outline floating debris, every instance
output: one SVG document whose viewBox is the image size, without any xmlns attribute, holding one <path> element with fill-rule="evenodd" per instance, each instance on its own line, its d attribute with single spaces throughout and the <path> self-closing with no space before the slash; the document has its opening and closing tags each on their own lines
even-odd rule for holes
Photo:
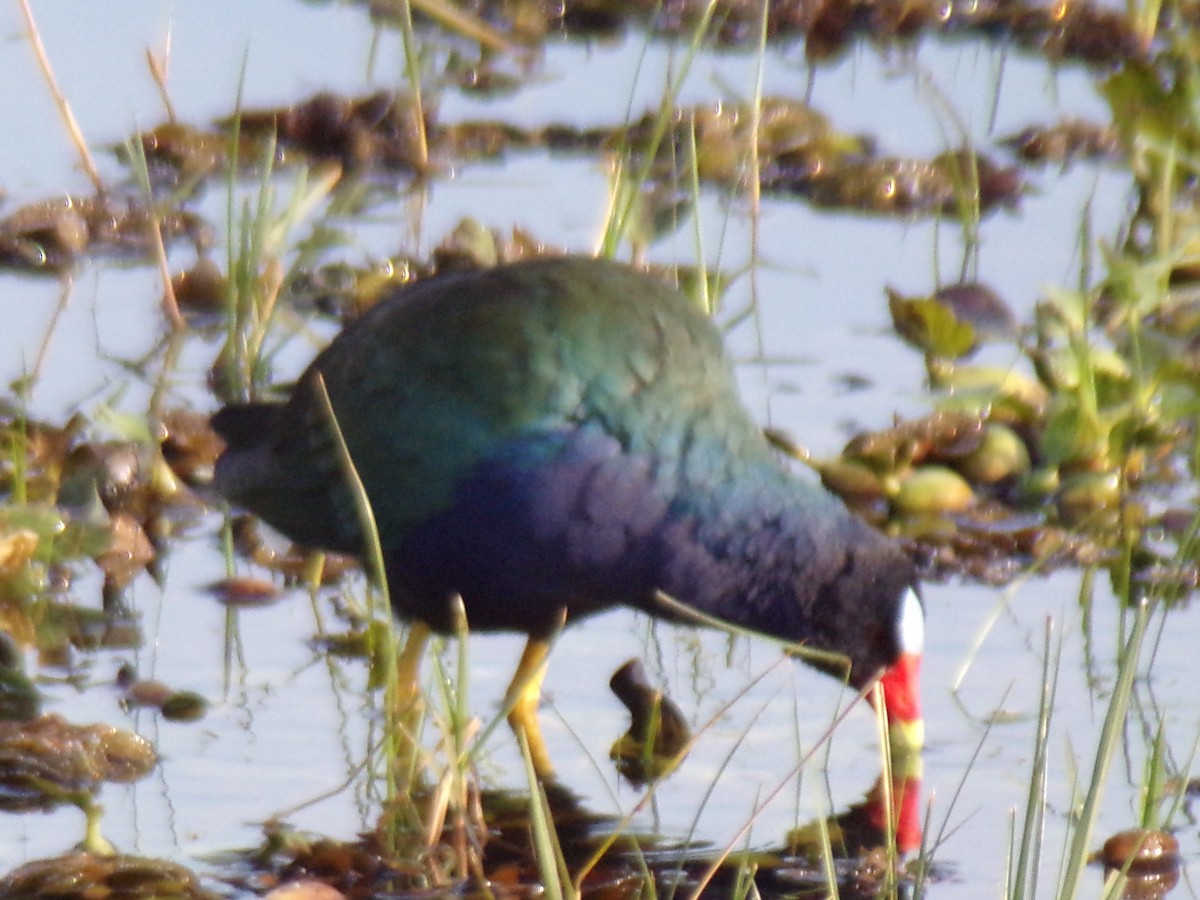
<svg viewBox="0 0 1200 900">
<path fill-rule="evenodd" d="M 117 672 L 116 683 L 122 694 L 122 702 L 128 707 L 149 707 L 159 709 L 164 719 L 175 721 L 197 721 L 206 714 L 208 705 L 206 700 L 195 692 L 175 689 L 164 683 L 153 679 L 140 679 L 131 665 L 125 664 Z"/>
<path fill-rule="evenodd" d="M 16 210 L 0 220 L 0 266 L 55 274 L 74 266 L 85 256 L 94 254 L 149 256 L 155 246 L 150 229 L 158 229 L 164 242 L 187 238 L 198 250 L 211 244 L 210 229 L 197 215 L 179 210 L 151 211 L 144 203 L 131 197 L 104 194 L 93 197 L 64 197 L 32 203 Z"/>
<path fill-rule="evenodd" d="M 814 64 L 839 59 L 862 38 L 879 45 L 910 44 L 924 37 L 979 38 L 1013 45 L 1055 61 L 1071 60 L 1095 66 L 1110 66 L 1147 56 L 1151 38 L 1138 32 L 1123 13 L 1088 0 L 1075 0 L 1069 3 L 1043 3 L 1036 0 L 978 0 L 947 2 L 936 0 L 796 0 L 769 5 L 764 24 L 762 7 L 746 0 L 721 0 L 714 5 L 700 0 L 667 0 L 658 4 L 636 0 L 618 5 L 593 1 L 569 4 L 510 3 L 505 5 L 485 3 L 481 14 L 493 25 L 519 38 L 534 39 L 559 31 L 578 38 L 607 37 L 631 27 L 646 27 L 661 36 L 689 40 L 700 24 L 711 17 L 708 36 L 720 46 L 756 49 L 765 30 L 769 42 L 793 42 L 803 37 L 808 61 Z"/>
<path fill-rule="evenodd" d="M 158 577 L 159 545 L 201 508 L 201 500 L 181 483 L 163 457 L 173 452 L 179 469 L 202 481 L 192 469 L 212 466 L 220 442 L 208 431 L 208 459 L 185 460 L 184 444 L 190 442 L 194 453 L 201 453 L 198 420 L 182 412 L 167 412 L 157 424 L 102 408 L 105 433 L 131 436 L 106 440 L 89 439 L 89 432 L 99 429 L 77 414 L 62 428 L 0 415 L 0 438 L 22 456 L 0 461 L 0 490 L 24 497 L 22 503 L 8 505 L 0 518 L 0 597 L 19 601 L 29 614 L 28 604 L 38 597 L 54 601 L 36 611 L 41 652 L 68 646 L 95 646 L 97 638 L 109 646 L 137 645 L 136 622 L 120 609 L 124 591 L 142 572 Z M 59 615 L 60 599 L 78 573 L 74 560 L 91 560 L 104 576 L 102 595 L 104 614 L 69 605 L 70 616 Z M 61 626 L 69 631 L 64 640 L 50 634 Z"/>
<path fill-rule="evenodd" d="M 983 439 L 984 421 L 975 414 L 953 411 L 942 411 L 917 419 L 900 422 L 887 430 L 861 433 L 848 440 L 843 452 L 844 457 L 857 460 L 878 470 L 897 470 L 912 464 L 919 464 L 927 461 L 952 459 L 969 453 L 978 448 Z"/>
<path fill-rule="evenodd" d="M 172 292 L 181 312 L 194 319 L 216 317 L 224 314 L 229 304 L 229 283 L 224 273 L 210 257 L 202 256 L 192 267 L 172 275 L 171 283 Z"/>
<path fill-rule="evenodd" d="M 140 679 L 132 666 L 125 664 L 119 668 L 116 678 L 116 684 L 121 692 L 124 705 L 134 707 L 161 707 L 164 701 L 174 693 L 173 689 L 159 681 L 151 679 Z"/>
<path fill-rule="evenodd" d="M 310 162 L 335 161 L 349 173 L 377 172 L 418 178 L 465 161 L 496 158 L 539 148 L 561 152 L 626 153 L 653 161 L 651 186 L 662 201 L 659 219 L 677 224 L 690 198 L 690 191 L 676 192 L 673 186 L 689 184 L 693 167 L 702 181 L 728 188 L 744 188 L 752 157 L 758 164 L 762 191 L 801 198 L 817 206 L 902 217 L 983 215 L 999 207 L 1016 208 L 1026 188 L 1018 172 L 974 150 L 947 151 L 928 160 L 880 155 L 870 138 L 837 131 L 823 114 L 801 100 L 766 96 L 757 109 L 746 103 L 726 102 L 674 109 L 665 123 L 657 109 L 627 123 L 581 128 L 561 123 L 528 129 L 489 120 L 439 124 L 427 108 L 418 126 L 416 103 L 406 94 L 382 92 L 355 98 L 323 92 L 289 107 L 244 112 L 220 123 L 263 142 L 274 136 L 290 155 L 301 155 Z M 178 158 L 181 167 L 196 166 L 186 153 Z M 142 135 L 143 144 L 157 139 Z"/>
<path fill-rule="evenodd" d="M 42 665 L 70 667 L 75 650 L 114 649 L 131 649 L 142 645 L 142 635 L 137 618 L 116 603 L 109 610 L 66 602 L 61 595 L 69 581 L 67 575 L 61 575 L 61 582 L 55 580 L 68 566 L 55 566 L 50 569 L 37 560 L 31 560 L 17 576 L 0 582 L 0 589 L 8 593 L 3 602 L 4 623 L 20 643 L 34 648 Z"/>
<path fill-rule="evenodd" d="M 182 722 L 191 722 L 198 721 L 204 717 L 208 710 L 208 701 L 198 693 L 184 690 L 174 692 L 162 702 L 160 708 L 163 718 L 169 721 Z"/>
<path fill-rule="evenodd" d="M 246 576 L 239 576 L 222 579 L 207 585 L 205 589 L 223 603 L 229 606 L 242 607 L 252 607 L 270 605 L 280 598 L 281 592 L 278 586 L 271 582 Z"/>
<path fill-rule="evenodd" d="M 242 872 L 228 879 L 235 888 L 261 894 L 278 885 L 313 881 L 355 897 L 453 893 L 474 896 L 477 890 L 504 897 L 539 896 L 542 892 L 538 852 L 534 844 L 532 804 L 540 801 L 517 791 L 481 790 L 473 799 L 466 837 L 448 822 L 440 835 L 402 833 L 398 840 L 419 842 L 412 848 L 396 849 L 389 817 L 396 813 L 386 811 L 374 830 L 349 843 L 294 831 L 283 823 L 269 823 L 262 847 L 244 852 Z M 670 886 L 697 885 L 703 873 L 715 895 L 727 895 L 749 875 L 764 897 L 795 896 L 798 884 L 809 885 L 795 854 L 808 854 L 799 830 L 788 834 L 782 847 L 755 853 L 720 854 L 700 843 L 672 843 L 658 835 L 636 832 L 616 818 L 592 812 L 581 799 L 559 783 L 543 784 L 545 811 L 553 820 L 559 858 L 572 878 L 580 878 L 583 896 L 633 899 L 657 886 L 660 894 Z M 900 853 L 907 854 L 921 846 L 921 779 L 912 772 L 896 771 L 889 793 L 877 783 L 862 802 L 830 820 L 825 834 L 832 837 L 841 897 L 876 897 L 865 888 L 869 873 L 881 873 L 880 866 L 900 868 L 900 858 L 885 859 L 876 850 L 886 845 L 891 834 Z M 406 800 L 420 810 L 439 796 L 428 788 L 419 788 Z M 809 869 L 815 890 L 827 889 L 829 873 L 820 862 Z M 897 822 L 888 829 L 886 808 L 889 796 Z M 904 882 L 914 877 L 903 870 L 885 869 Z M 923 877 L 937 881 L 942 877 L 936 866 Z M 806 831 L 816 838 L 819 829 L 813 824 Z M 471 857 L 453 862 L 457 851 Z"/>
<path fill-rule="evenodd" d="M 153 177 L 165 171 L 177 172 L 179 177 L 170 180 L 200 180 L 226 167 L 232 146 L 230 137 L 218 132 L 204 130 L 171 120 L 137 136 Z M 261 150 L 247 142 L 240 147 L 239 158 L 247 164 L 256 164 L 261 161 Z"/>
<path fill-rule="evenodd" d="M 1111 532 L 1114 518 L 1129 500 L 1118 490 L 1114 495 L 1111 472 L 1081 473 L 1047 479 L 1043 461 L 1035 468 L 1043 419 L 1020 424 L 972 411 L 945 410 L 880 431 L 859 434 L 847 442 L 840 457 L 812 461 L 795 449 L 791 450 L 816 470 L 824 484 L 864 517 L 897 534 L 929 574 L 958 573 L 989 583 L 1005 583 L 1035 564 L 1044 571 L 1057 566 L 1101 564 L 1113 558 Z M 773 441 L 787 450 L 787 439 L 774 434 Z M 1057 500 L 1051 514 L 1047 513 L 1046 498 Z"/>
<path fill-rule="evenodd" d="M 47 714 L 29 721 L 0 722 L 0 809 L 15 811 L 51 808 L 70 799 L 65 794 L 78 791 L 95 792 L 104 781 L 131 782 L 143 778 L 158 761 L 151 743 L 135 734 L 106 725 L 76 725 L 55 714 Z"/>
<path fill-rule="evenodd" d="M 165 411 L 160 422 L 161 434 L 160 450 L 164 460 L 172 472 L 189 485 L 206 484 L 210 481 L 215 460 L 225 445 L 210 427 L 208 414 L 177 408 Z"/>
<path fill-rule="evenodd" d="M 422 108 L 412 96 L 403 93 L 382 91 L 360 98 L 349 98 L 326 91 L 292 106 L 260 110 L 248 110 L 218 123 L 228 130 L 236 124 L 240 132 L 252 138 L 277 140 L 282 147 L 296 150 L 313 160 L 334 160 L 348 171 L 375 168 L 397 170 L 416 175 L 424 173 L 427 167 L 425 134 L 432 129 L 433 123 L 423 117 Z"/>
<path fill-rule="evenodd" d="M 1076 160 L 1103 161 L 1118 161 L 1125 156 L 1117 130 L 1109 125 L 1102 125 L 1075 118 L 1066 118 L 1050 126 L 1030 126 L 1017 133 L 1000 139 L 1000 144 L 1012 150 L 1023 162 L 1038 165 L 1056 164 L 1064 168 Z"/>
<path fill-rule="evenodd" d="M 264 541 L 260 533 L 258 521 L 249 515 L 239 514 L 232 519 L 232 529 L 235 549 L 239 555 L 269 570 L 283 575 L 285 583 L 328 584 L 338 582 L 346 573 L 360 568 L 357 559 L 352 555 L 315 551 L 291 545 L 278 549 Z M 224 602 L 222 581 L 210 585 Z"/>
<path fill-rule="evenodd" d="M 845 158 L 812 171 L 805 168 L 795 169 L 787 159 L 764 165 L 763 190 L 803 196 L 817 207 L 843 209 L 905 217 L 931 215 L 963 216 L 973 210 L 984 215 L 999 206 L 1016 208 L 1024 190 L 1023 182 L 1016 168 L 1000 166 L 985 156 L 974 151 L 960 151 L 941 154 L 928 161 L 892 157 Z"/>
<path fill-rule="evenodd" d="M 108 529 L 109 542 L 107 548 L 94 559 L 105 576 L 104 593 L 106 597 L 116 596 L 128 586 L 135 576 L 147 568 L 157 557 L 154 546 L 140 523 L 127 513 L 115 513 L 110 518 Z"/>
<path fill-rule="evenodd" d="M 195 874 L 181 865 L 164 860 L 132 856 L 77 852 L 63 856 L 29 862 L 12 871 L 0 880 L 0 900 L 123 900 L 217 900 L 218 895 L 202 889 Z"/>
</svg>

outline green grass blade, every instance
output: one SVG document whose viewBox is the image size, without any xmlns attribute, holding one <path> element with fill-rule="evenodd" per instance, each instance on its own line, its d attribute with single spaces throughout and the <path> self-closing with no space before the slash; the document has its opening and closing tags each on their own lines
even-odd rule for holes
<svg viewBox="0 0 1200 900">
<path fill-rule="evenodd" d="M 1142 602 L 1138 607 L 1129 638 L 1120 655 L 1117 681 L 1112 693 L 1097 748 L 1091 777 L 1086 795 L 1075 825 L 1058 896 L 1064 900 L 1069 900 L 1077 895 L 1083 873 L 1090 857 L 1090 844 L 1107 776 L 1129 704 L 1134 678 L 1138 670 L 1142 642 L 1149 620 L 1150 608 L 1148 603 Z"/>
</svg>

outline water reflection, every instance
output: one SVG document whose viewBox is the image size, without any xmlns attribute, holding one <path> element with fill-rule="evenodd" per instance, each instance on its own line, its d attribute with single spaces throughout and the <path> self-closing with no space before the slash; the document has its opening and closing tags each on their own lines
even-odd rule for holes
<svg viewBox="0 0 1200 900">
<path fill-rule="evenodd" d="M 526 896 L 556 878 L 572 884 L 581 895 L 620 898 L 645 896 L 648 880 L 659 897 L 708 893 L 723 896 L 752 885 L 762 897 L 824 896 L 833 881 L 841 897 L 875 897 L 885 885 L 906 896 L 917 876 L 908 859 L 920 846 L 920 761 L 912 758 L 878 780 L 865 797 L 834 816 L 793 829 L 763 849 L 716 847 L 704 841 L 679 840 L 631 827 L 627 820 L 595 810 L 586 799 L 559 780 L 539 784 L 535 795 L 523 790 L 470 788 L 467 806 L 446 815 L 444 783 L 421 785 L 386 811 L 373 831 L 351 844 L 294 832 L 279 822 L 268 828 L 264 846 L 243 856 L 243 886 L 317 878 L 354 896 L 372 896 L 383 889 L 401 895 L 432 890 L 471 896 Z M 422 821 L 443 823 L 435 833 L 413 826 Z M 554 842 L 543 843 L 545 821 L 553 822 Z M 895 810 L 895 828 L 889 827 L 887 809 Z M 422 865 L 399 861 L 425 859 Z"/>
</svg>

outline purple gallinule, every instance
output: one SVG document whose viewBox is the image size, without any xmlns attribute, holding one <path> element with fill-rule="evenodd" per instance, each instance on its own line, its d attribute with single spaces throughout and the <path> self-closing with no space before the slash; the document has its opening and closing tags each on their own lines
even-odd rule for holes
<svg viewBox="0 0 1200 900">
<path fill-rule="evenodd" d="M 360 553 L 364 538 L 352 492 L 346 487 L 319 384 L 321 380 L 374 513 L 392 602 L 399 617 L 416 622 L 407 656 L 416 658 L 427 631 L 453 629 L 453 598 L 461 595 L 470 629 L 526 632 L 530 639 L 510 688 L 510 722 L 525 733 L 540 773 L 552 772 L 535 715 L 549 639 L 557 628 L 619 603 L 667 616 L 660 594 L 710 617 L 825 653 L 813 663 L 837 674 L 858 690 L 879 676 L 894 747 L 919 747 L 924 739 L 917 692 L 924 617 L 912 563 L 896 545 L 855 516 L 821 486 L 787 468 L 742 404 L 716 328 L 691 299 L 661 281 L 614 261 L 560 256 L 436 276 L 399 291 L 350 324 L 307 368 L 286 402 L 231 405 L 215 414 L 212 425 L 228 444 L 214 472 L 216 489 L 301 544 Z"/>
</svg>

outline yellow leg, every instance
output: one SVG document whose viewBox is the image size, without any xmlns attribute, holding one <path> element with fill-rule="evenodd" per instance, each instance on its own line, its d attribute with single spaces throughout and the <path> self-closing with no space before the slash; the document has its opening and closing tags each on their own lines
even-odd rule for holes
<svg viewBox="0 0 1200 900">
<path fill-rule="evenodd" d="M 431 634 L 430 629 L 423 622 L 417 621 L 412 623 L 405 643 L 397 659 L 397 709 L 401 712 L 420 699 L 421 693 L 420 671 L 424 652 Z"/>
<path fill-rule="evenodd" d="M 530 637 L 527 643 L 506 695 L 509 723 L 515 733 L 524 734 L 534 769 L 541 780 L 548 781 L 554 779 L 554 771 L 542 735 L 538 718 L 538 710 L 541 687 L 546 671 L 546 662 L 550 649 L 550 642 L 541 638 Z"/>
</svg>

